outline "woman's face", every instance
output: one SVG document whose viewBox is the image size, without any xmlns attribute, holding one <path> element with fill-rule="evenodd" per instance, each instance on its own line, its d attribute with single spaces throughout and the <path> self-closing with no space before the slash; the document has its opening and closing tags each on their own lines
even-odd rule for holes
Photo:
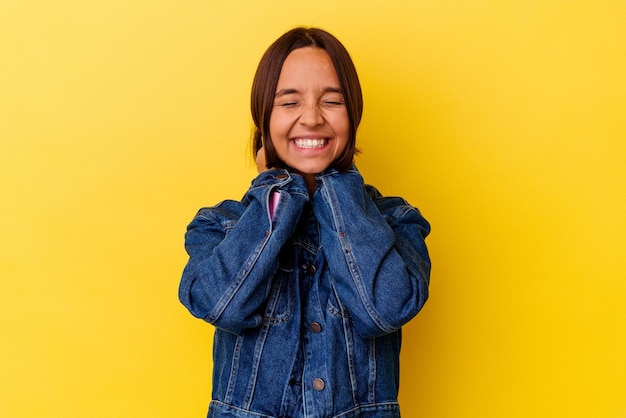
<svg viewBox="0 0 626 418">
<path fill-rule="evenodd" d="M 285 60 L 280 74 L 274 99 L 274 104 L 270 118 L 270 134 L 273 145 L 279 158 L 295 171 L 310 179 L 330 166 L 342 153 L 348 144 L 350 127 L 347 111 L 337 75 L 330 57 L 324 49 L 305 47 L 292 51 Z"/>
</svg>

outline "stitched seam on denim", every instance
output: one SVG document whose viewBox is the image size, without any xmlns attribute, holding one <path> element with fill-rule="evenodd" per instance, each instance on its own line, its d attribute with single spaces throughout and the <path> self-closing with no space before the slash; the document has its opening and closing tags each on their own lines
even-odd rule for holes
<svg viewBox="0 0 626 418">
<path fill-rule="evenodd" d="M 341 246 L 352 278 L 360 298 L 367 312 L 376 325 L 384 332 L 393 332 L 395 329 L 388 324 L 379 315 L 368 296 L 362 278 L 351 249 L 345 230 L 343 219 L 339 207 L 335 208 L 334 202 L 338 201 L 332 182 L 328 181 L 325 185 L 326 192 L 333 219 L 338 235 Z"/>
<path fill-rule="evenodd" d="M 252 365 L 252 371 L 250 377 L 246 394 L 243 403 L 246 409 L 250 409 L 254 394 L 262 352 L 269 332 L 269 324 L 265 323 L 263 326 L 257 338 Z M 280 292 L 276 292 L 276 295 L 269 301 L 269 305 L 266 311 L 273 315 L 279 298 Z M 280 283 L 278 283 L 278 289 L 280 289 Z"/>
<path fill-rule="evenodd" d="M 369 405 L 365 405 L 359 406 L 348 411 L 342 413 L 338 415 L 333 416 L 333 418 L 340 418 L 349 416 L 354 413 L 358 411 L 362 411 L 364 412 L 371 411 L 379 409 L 383 409 L 391 411 L 394 410 L 398 410 L 399 406 L 398 402 L 385 402 L 381 403 L 377 403 Z"/>
<path fill-rule="evenodd" d="M 269 325 L 264 325 L 258 336 L 256 346 L 255 344 L 255 349 L 252 367 L 252 372 L 248 384 L 248 386 L 245 397 L 243 401 L 247 410 L 250 408 L 252 403 L 255 390 L 261 357 L 267 336 L 269 332 Z"/>
<path fill-rule="evenodd" d="M 342 316 L 342 326 L 344 334 L 346 349 L 346 353 L 350 378 L 351 387 L 353 402 L 354 406 L 358 406 L 357 383 L 356 373 L 354 363 L 355 363 L 354 356 L 354 345 L 352 333 L 350 331 L 349 320 L 350 319 Z M 341 301 L 335 287 L 334 282 L 331 281 L 331 287 L 340 307 L 342 311 L 346 310 Z"/>
<path fill-rule="evenodd" d="M 333 306 L 331 302 L 329 302 L 328 305 L 327 311 L 334 316 L 338 317 L 342 317 L 349 318 L 350 316 L 348 311 L 343 311 Z"/>
<path fill-rule="evenodd" d="M 272 290 L 271 291 L 272 298 L 270 303 L 274 307 L 270 310 L 266 309 L 263 319 L 263 323 L 273 325 L 282 324 L 288 321 L 291 317 L 293 313 L 295 305 L 292 280 L 286 280 L 287 284 L 287 288 L 285 292 L 281 292 L 282 284 L 285 280 L 281 275 L 279 280 L 276 280 L 276 276 L 275 276 Z M 276 315 L 276 305 L 282 293 L 286 293 L 287 303 L 287 308 L 285 312 L 278 315 Z"/>
<path fill-rule="evenodd" d="M 369 351 L 369 379 L 368 383 L 369 387 L 368 401 L 371 403 L 375 403 L 376 399 L 375 395 L 376 383 L 376 369 L 377 365 L 376 360 L 376 338 L 370 338 Z"/>
<path fill-rule="evenodd" d="M 223 402 L 215 400 L 212 400 L 211 403 L 221 409 L 224 409 L 236 411 L 240 413 L 257 417 L 262 418 L 273 418 L 273 417 L 263 414 L 258 413 L 240 408 L 235 406 L 228 403 Z"/>
<path fill-rule="evenodd" d="M 295 270 L 294 266 L 291 264 L 282 264 L 286 262 L 279 255 L 279 264 L 278 269 L 274 276 L 272 282 L 273 282 L 270 295 L 270 299 L 277 298 L 278 302 L 281 296 L 286 295 L 287 301 L 287 307 L 285 311 L 276 315 L 276 308 L 270 311 L 267 307 L 262 318 L 264 324 L 279 325 L 286 323 L 292 316 L 295 310 L 295 294 L 293 279 L 293 274 Z M 286 283 L 287 288 L 285 292 L 281 290 L 283 283 Z"/>
<path fill-rule="evenodd" d="M 214 309 L 205 319 L 207 322 L 214 323 L 223 313 L 243 283 L 261 254 L 271 235 L 271 230 L 268 230 L 263 241 L 259 244 L 255 250 L 246 261 L 233 282 L 224 293 L 224 294 L 218 301 Z"/>
<path fill-rule="evenodd" d="M 275 189 L 271 187 L 269 187 L 265 194 L 264 198 L 265 202 L 265 207 L 269 225 L 273 225 L 273 220 L 276 214 L 275 209 L 277 209 L 278 203 L 277 201 L 276 203 L 276 207 L 274 207 L 274 212 L 271 208 L 271 201 L 272 193 L 273 193 Z M 280 197 L 280 193 L 278 198 L 280 202 Z"/>
<path fill-rule="evenodd" d="M 231 363 L 231 367 L 225 400 L 225 402 L 231 403 L 234 390 L 234 388 L 238 371 L 239 359 L 241 347 L 243 343 L 243 336 L 238 336 L 236 340 L 235 346 L 233 350 L 233 358 Z"/>
</svg>

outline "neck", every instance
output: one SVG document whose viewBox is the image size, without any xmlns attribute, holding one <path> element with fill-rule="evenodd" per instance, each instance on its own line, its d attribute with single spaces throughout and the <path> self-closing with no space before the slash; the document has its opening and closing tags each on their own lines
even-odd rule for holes
<svg viewBox="0 0 626 418">
<path fill-rule="evenodd" d="M 302 175 L 306 183 L 308 191 L 310 196 L 312 196 L 316 189 L 317 185 L 316 175 L 314 174 L 304 174 Z"/>
</svg>

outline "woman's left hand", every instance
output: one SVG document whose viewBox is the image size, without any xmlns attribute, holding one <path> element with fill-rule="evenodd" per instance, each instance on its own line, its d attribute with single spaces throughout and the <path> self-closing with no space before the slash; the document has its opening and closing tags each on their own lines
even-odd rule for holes
<svg viewBox="0 0 626 418">
<path fill-rule="evenodd" d="M 257 172 L 260 173 L 264 171 L 268 170 L 266 163 L 264 147 L 261 147 L 258 151 L 256 157 Z"/>
</svg>

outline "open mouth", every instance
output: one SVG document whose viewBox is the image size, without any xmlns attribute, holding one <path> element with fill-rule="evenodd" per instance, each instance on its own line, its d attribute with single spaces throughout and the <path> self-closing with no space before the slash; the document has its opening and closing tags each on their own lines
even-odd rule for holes
<svg viewBox="0 0 626 418">
<path fill-rule="evenodd" d="M 304 149 L 313 149 L 322 148 L 328 144 L 329 140 L 325 138 L 312 139 L 308 138 L 305 139 L 301 138 L 297 138 L 293 140 L 296 147 Z"/>
</svg>

